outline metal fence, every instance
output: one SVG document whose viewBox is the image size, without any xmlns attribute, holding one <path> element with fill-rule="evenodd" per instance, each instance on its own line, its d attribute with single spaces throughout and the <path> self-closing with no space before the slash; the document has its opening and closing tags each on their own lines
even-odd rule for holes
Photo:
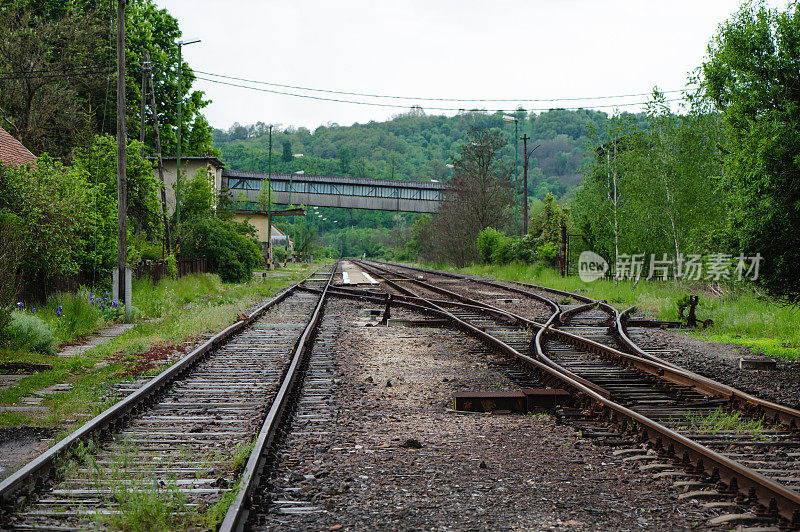
<svg viewBox="0 0 800 532">
<path fill-rule="evenodd" d="M 166 260 L 149 260 L 139 262 L 133 266 L 133 279 L 150 278 L 155 285 L 158 282 L 167 275 L 166 264 Z M 181 258 L 177 260 L 177 278 L 194 273 L 207 273 L 208 269 L 206 256 L 192 259 L 186 258 Z"/>
</svg>

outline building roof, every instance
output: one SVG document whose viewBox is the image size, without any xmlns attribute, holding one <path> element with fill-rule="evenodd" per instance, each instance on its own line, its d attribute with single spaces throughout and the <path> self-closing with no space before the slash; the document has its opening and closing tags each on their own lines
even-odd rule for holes
<svg viewBox="0 0 800 532">
<path fill-rule="evenodd" d="M 213 156 L 201 157 L 192 156 L 194 157 L 181 156 L 181 161 L 202 161 L 209 162 L 219 168 L 221 168 L 225 166 L 223 162 L 218 158 Z M 162 161 L 175 162 L 177 159 L 177 157 L 171 156 L 162 156 Z M 157 162 L 157 158 L 150 155 L 149 159 Z"/>
<path fill-rule="evenodd" d="M 35 164 L 36 158 L 24 145 L 4 129 L 0 125 L 0 162 L 10 166 L 17 167 L 27 164 Z"/>
</svg>

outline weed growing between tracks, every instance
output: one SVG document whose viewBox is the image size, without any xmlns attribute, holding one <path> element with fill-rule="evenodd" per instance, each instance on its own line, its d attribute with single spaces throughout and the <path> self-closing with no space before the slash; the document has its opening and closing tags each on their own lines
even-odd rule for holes
<svg viewBox="0 0 800 532">
<path fill-rule="evenodd" d="M 72 498 L 80 517 L 112 530 L 139 531 L 184 530 L 196 529 L 213 530 L 222 521 L 238 492 L 238 485 L 233 486 L 216 501 L 190 502 L 179 486 L 177 475 L 156 472 L 158 466 L 165 472 L 179 466 L 176 462 L 196 464 L 198 480 L 204 476 L 218 464 L 222 464 L 222 471 L 237 478 L 252 451 L 255 440 L 243 442 L 227 453 L 223 450 L 218 450 L 211 454 L 199 454 L 188 446 L 184 448 L 168 463 L 150 461 L 128 440 L 124 441 L 119 452 L 110 465 L 102 465 L 95 459 L 101 446 L 93 440 L 87 443 L 79 442 L 70 453 L 68 458 L 60 462 L 58 468 L 58 479 L 89 478 L 89 485 L 84 487 L 95 490 L 98 500 L 109 500 L 113 504 L 104 508 L 107 513 L 99 513 L 84 507 L 78 498 Z"/>
<path fill-rule="evenodd" d="M 732 412 L 724 410 L 721 406 L 706 416 L 698 414 L 686 414 L 686 420 L 689 425 L 689 429 L 695 431 L 714 434 L 722 432 L 733 432 L 737 434 L 750 434 L 757 439 L 766 439 L 764 432 L 764 418 L 755 419 L 751 419 L 743 417 L 742 413 L 737 411 Z"/>
<path fill-rule="evenodd" d="M 692 331 L 693 336 L 706 341 L 730 343 L 749 347 L 755 352 L 777 357 L 800 358 L 800 306 L 785 306 L 756 292 L 750 285 L 723 286 L 724 295 L 720 296 L 710 292 L 704 284 L 699 282 L 647 281 L 643 280 L 635 287 L 629 282 L 620 282 L 616 287 L 613 281 L 602 280 L 586 283 L 576 276 L 562 278 L 558 272 L 538 264 L 511 263 L 504 265 L 475 265 L 463 268 L 455 268 L 446 264 L 433 264 L 426 267 L 473 275 L 525 282 L 567 291 L 574 291 L 595 299 L 604 299 L 620 310 L 636 305 L 641 312 L 660 319 L 678 321 L 677 301 L 688 293 L 700 294 L 700 302 L 696 313 L 700 319 L 712 318 L 716 324 L 709 329 Z"/>
<path fill-rule="evenodd" d="M 26 377 L 0 392 L 0 406 L 20 406 L 20 399 L 30 395 L 35 391 L 57 383 L 70 383 L 73 389 L 47 396 L 38 406 L 48 408 L 48 412 L 0 412 L 0 427 L 75 425 L 102 411 L 119 399 L 110 389 L 113 384 L 132 377 L 154 375 L 175 357 L 152 360 L 152 349 L 160 350 L 166 345 L 175 346 L 168 354 L 179 356 L 192 346 L 197 338 L 220 330 L 236 321 L 236 316 L 286 286 L 293 284 L 317 269 L 320 265 L 290 265 L 287 269 L 278 271 L 277 275 L 240 284 L 224 284 L 213 274 L 195 274 L 176 280 L 165 280 L 154 287 L 147 279 L 134 283 L 134 304 L 144 318 L 123 335 L 75 357 L 56 357 L 16 351 L 0 350 L 0 362 L 25 362 L 35 364 L 49 364 L 53 368 Z M 144 369 L 140 375 L 133 374 L 130 368 Z M 142 358 L 150 359 L 148 364 L 140 364 Z"/>
</svg>

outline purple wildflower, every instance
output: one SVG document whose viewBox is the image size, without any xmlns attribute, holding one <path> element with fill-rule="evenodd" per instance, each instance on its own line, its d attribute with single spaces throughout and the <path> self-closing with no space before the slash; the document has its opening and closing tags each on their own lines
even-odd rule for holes
<svg viewBox="0 0 800 532">
<path fill-rule="evenodd" d="M 61 310 L 59 309 L 57 309 L 55 313 L 55 314 L 57 318 L 61 316 Z"/>
<path fill-rule="evenodd" d="M 115 308 L 119 307 L 118 306 L 118 304 L 117 300 L 113 300 L 112 302 L 112 306 Z"/>
<path fill-rule="evenodd" d="M 31 313 L 35 313 L 36 309 L 37 308 L 33 307 L 31 309 Z"/>
<path fill-rule="evenodd" d="M 23 310 L 24 308 L 24 303 L 22 302 L 18 302 L 17 305 L 19 310 Z"/>
<path fill-rule="evenodd" d="M 100 307 L 103 312 L 105 309 L 105 305 L 101 304 Z"/>
</svg>

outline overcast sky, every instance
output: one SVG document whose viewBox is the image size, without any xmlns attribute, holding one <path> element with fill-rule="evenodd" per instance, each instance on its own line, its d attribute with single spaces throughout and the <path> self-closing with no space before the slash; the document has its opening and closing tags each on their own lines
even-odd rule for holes
<svg viewBox="0 0 800 532">
<path fill-rule="evenodd" d="M 394 0 L 291 0 L 156 0 L 179 20 L 185 39 L 201 38 L 203 42 L 183 48 L 192 69 L 272 83 L 342 91 L 433 98 L 495 99 L 557 99 L 647 93 L 656 85 L 664 91 L 685 88 L 688 73 L 700 65 L 718 25 L 735 12 L 741 2 L 732 0 Z M 225 129 L 235 122 L 245 124 L 262 122 L 309 127 L 334 122 L 343 125 L 389 118 L 416 103 L 436 114 L 432 107 L 506 109 L 521 105 L 527 109 L 580 106 L 585 107 L 645 101 L 643 96 L 609 100 L 542 102 L 447 102 L 404 100 L 383 100 L 354 96 L 333 95 L 264 86 L 268 89 L 342 99 L 388 103 L 403 108 L 386 108 L 304 99 L 255 91 L 198 80 L 193 87 L 204 90 L 213 102 L 205 111 L 212 126 Z M 787 0 L 769 0 L 774 7 L 785 8 Z"/>
</svg>

